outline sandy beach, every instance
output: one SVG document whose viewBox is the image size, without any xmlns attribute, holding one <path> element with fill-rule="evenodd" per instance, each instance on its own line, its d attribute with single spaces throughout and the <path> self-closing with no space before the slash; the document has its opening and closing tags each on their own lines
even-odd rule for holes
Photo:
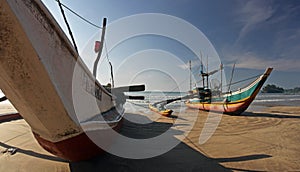
<svg viewBox="0 0 300 172">
<path fill-rule="evenodd" d="M 202 120 L 198 120 L 195 127 L 188 137 L 191 141 L 188 140 L 184 142 L 209 157 L 213 159 L 226 168 L 231 170 L 244 171 L 296 171 L 300 169 L 300 148 L 299 144 L 300 138 L 299 134 L 300 112 L 299 114 L 300 107 L 276 106 L 278 107 L 269 107 L 257 112 L 246 112 L 239 116 L 233 116 L 223 115 L 221 122 L 213 136 L 205 144 L 193 146 L 197 139 L 195 136 L 201 129 L 201 125 L 205 122 Z"/>
<path fill-rule="evenodd" d="M 297 171 L 300 167 L 300 148 L 299 144 L 300 140 L 300 107 L 284 106 L 275 106 L 273 107 L 251 108 L 246 112 L 239 116 L 222 115 L 222 118 L 216 130 L 208 141 L 203 144 L 199 144 L 199 137 L 208 116 L 212 117 L 221 115 L 205 112 L 200 112 L 197 117 L 192 129 L 189 133 L 185 131 L 185 125 L 172 125 L 178 120 L 182 120 L 185 124 L 194 123 L 188 120 L 196 119 L 189 116 L 190 110 L 187 110 L 177 118 L 159 117 L 155 115 L 155 121 L 151 123 L 143 125 L 138 125 L 125 119 L 121 132 L 123 135 L 134 138 L 147 138 L 162 132 L 171 127 L 172 130 L 176 131 L 174 137 L 183 141 L 165 154 L 152 158 L 138 160 L 122 158 L 108 153 L 98 156 L 90 160 L 70 163 L 54 156 L 42 149 L 34 139 L 29 127 L 23 119 L 0 123 L 0 151 L 2 152 L 8 148 L 13 147 L 17 148 L 17 152 L 12 155 L 8 153 L 0 153 L 0 171 L 71 171 L 75 172 L 80 171 L 183 171 Z M 128 113 L 124 115 L 133 117 L 144 118 L 151 121 L 148 115 Z"/>
</svg>

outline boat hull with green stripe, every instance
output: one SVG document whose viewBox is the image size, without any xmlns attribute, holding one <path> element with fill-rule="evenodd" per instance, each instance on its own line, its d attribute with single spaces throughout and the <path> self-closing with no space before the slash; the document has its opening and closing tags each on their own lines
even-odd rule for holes
<svg viewBox="0 0 300 172">
<path fill-rule="evenodd" d="M 265 72 L 254 81 L 246 87 L 233 92 L 231 92 L 225 93 L 220 96 L 209 97 L 201 98 L 198 97 L 190 99 L 189 100 L 185 102 L 185 105 L 190 108 L 198 109 L 206 111 L 212 111 L 219 112 L 227 114 L 236 115 L 238 115 L 244 112 L 249 106 L 253 101 L 267 79 L 271 72 L 272 72 L 273 68 L 267 68 Z"/>
</svg>

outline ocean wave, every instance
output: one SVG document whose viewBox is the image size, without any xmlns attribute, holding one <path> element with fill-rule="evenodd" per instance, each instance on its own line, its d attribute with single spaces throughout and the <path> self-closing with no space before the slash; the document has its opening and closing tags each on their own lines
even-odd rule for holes
<svg viewBox="0 0 300 172">
<path fill-rule="evenodd" d="M 280 102 L 295 101 L 300 101 L 300 98 L 293 98 L 295 99 L 291 98 L 293 99 L 258 99 L 253 101 L 258 103 L 259 102 Z"/>
</svg>

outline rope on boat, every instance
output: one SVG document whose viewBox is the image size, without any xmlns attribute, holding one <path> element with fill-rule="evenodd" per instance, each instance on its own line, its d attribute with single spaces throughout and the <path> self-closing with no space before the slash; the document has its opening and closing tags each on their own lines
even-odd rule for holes
<svg viewBox="0 0 300 172">
<path fill-rule="evenodd" d="M 261 74 L 251 77 L 241 80 L 237 81 L 233 83 L 230 84 L 233 85 L 243 82 L 256 78 L 262 75 L 263 74 Z M 223 87 L 225 87 L 229 86 L 229 84 L 228 84 Z"/>
<path fill-rule="evenodd" d="M 111 75 L 112 89 L 114 86 L 114 80 L 113 67 L 111 62 L 108 56 L 108 52 L 106 42 L 105 40 L 104 43 L 106 54 L 106 58 L 110 66 L 111 74 Z"/>
<path fill-rule="evenodd" d="M 158 110 L 158 106 L 163 107 L 161 108 L 166 109 L 165 105 L 166 106 L 168 104 L 178 100 L 183 100 L 191 98 L 196 94 L 191 94 L 193 95 L 189 95 L 177 98 L 165 100 L 158 102 L 153 103 L 152 106 L 156 107 Z M 236 84 L 250 80 L 258 77 L 262 75 L 263 74 L 259 74 L 259 75 L 254 76 L 241 80 L 235 82 L 230 84 L 225 85 L 224 87 L 228 87 L 227 86 Z"/>
<path fill-rule="evenodd" d="M 92 26 L 93 26 L 99 29 L 101 29 L 103 28 L 93 23 L 80 15 L 71 9 L 67 6 L 62 3 L 60 3 L 61 5 L 75 15 L 84 21 Z M 54 0 L 58 2 L 60 0 Z"/>
<path fill-rule="evenodd" d="M 68 29 L 70 35 L 75 49 L 78 54 L 78 51 L 76 43 L 72 32 L 70 26 L 68 22 L 64 11 L 61 3 L 60 0 L 55 0 L 57 1 L 61 11 L 63 17 L 66 25 Z"/>
<path fill-rule="evenodd" d="M 92 26 L 93 26 L 99 29 L 103 29 L 103 27 L 101 27 L 93 23 L 80 15 L 70 8 L 64 4 L 59 1 L 61 0 L 54 0 L 60 5 L 60 8 L 62 12 L 63 16 L 69 31 L 71 37 L 75 48 L 78 53 L 77 47 L 70 28 L 64 13 L 63 9 L 61 7 L 64 7 L 65 8 L 72 13 L 84 21 Z M 110 66 L 111 71 L 112 87 L 114 87 L 114 83 L 113 68 L 111 63 L 108 57 L 108 53 L 107 49 L 106 42 L 104 42 L 106 51 L 106 57 Z"/>
<path fill-rule="evenodd" d="M 179 84 L 171 90 L 171 92 L 175 90 L 181 86 L 182 84 L 186 83 L 186 81 L 190 78 L 187 77 L 186 79 L 180 82 L 180 84 Z M 193 76 L 197 74 L 195 74 L 196 72 L 195 71 L 193 72 L 192 73 Z M 197 80 L 196 83 L 198 83 Z M 202 83 L 202 80 L 201 81 Z"/>
<path fill-rule="evenodd" d="M 68 29 L 69 33 L 71 37 L 75 48 L 78 54 L 78 50 L 76 44 L 76 43 L 71 30 L 65 15 L 64 11 L 62 7 L 66 8 L 68 10 L 75 15 L 84 21 L 92 26 L 93 26 L 99 29 L 103 29 L 103 27 L 101 27 L 91 22 L 77 13 L 73 10 L 67 6 L 60 2 L 60 0 L 54 0 L 59 4 L 61 11 L 62 14 Z M 106 42 L 104 41 L 106 52 L 106 57 L 110 66 L 111 74 L 112 87 L 114 87 L 114 82 L 113 67 L 108 57 L 108 53 L 107 49 Z"/>
</svg>

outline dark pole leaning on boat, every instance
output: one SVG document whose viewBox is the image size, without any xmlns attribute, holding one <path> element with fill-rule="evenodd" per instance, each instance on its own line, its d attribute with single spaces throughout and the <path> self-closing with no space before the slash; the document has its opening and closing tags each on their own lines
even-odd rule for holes
<svg viewBox="0 0 300 172">
<path fill-rule="evenodd" d="M 8 97 L 4 96 L 0 98 L 0 102 L 7 100 L 7 98 Z"/>
<path fill-rule="evenodd" d="M 78 49 L 74 38 L 73 34 L 71 30 L 71 28 L 67 20 L 65 13 L 63 9 L 63 6 L 61 2 L 59 1 L 61 0 L 57 0 L 58 4 L 62 14 L 64 20 L 70 35 L 71 39 L 73 43 L 73 45 L 77 53 L 78 53 Z"/>
<path fill-rule="evenodd" d="M 105 17 L 103 20 L 103 25 L 102 29 L 101 38 L 99 46 L 98 53 L 97 57 L 94 63 L 93 72 L 94 77 L 96 78 L 97 69 L 98 63 L 100 59 L 101 56 L 104 43 L 104 40 L 106 28 L 107 19 Z"/>
</svg>

